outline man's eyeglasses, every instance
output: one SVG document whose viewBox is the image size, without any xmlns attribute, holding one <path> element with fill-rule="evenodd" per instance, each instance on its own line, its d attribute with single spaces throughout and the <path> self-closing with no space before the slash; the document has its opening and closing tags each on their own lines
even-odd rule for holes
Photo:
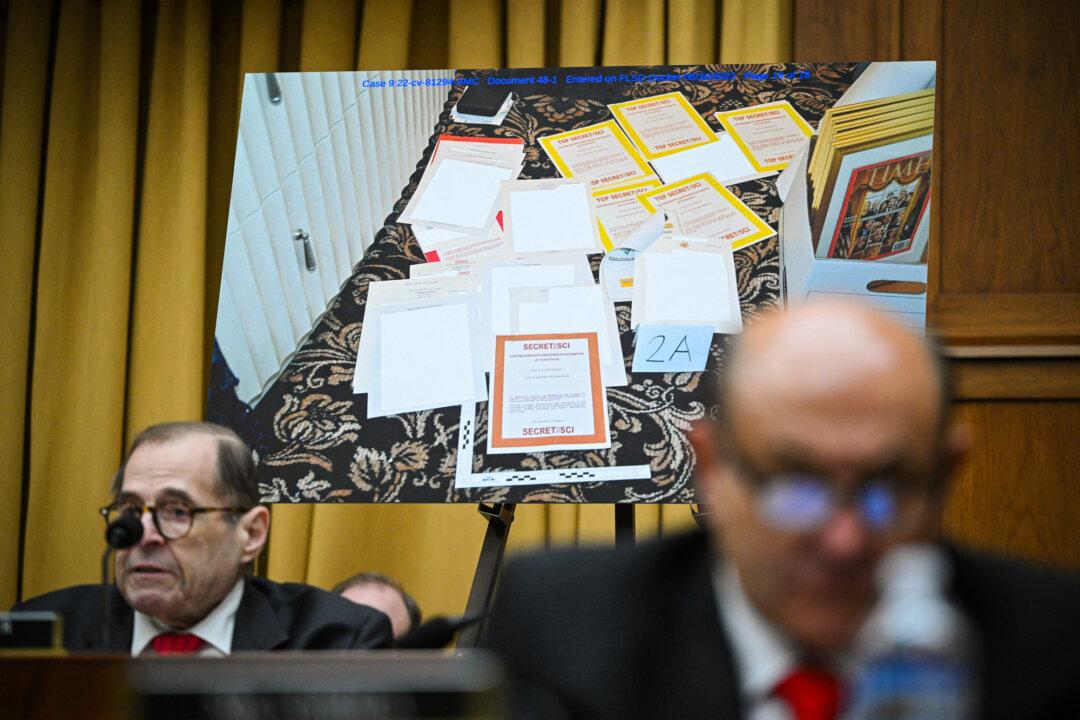
<svg viewBox="0 0 1080 720">
<path fill-rule="evenodd" d="M 911 521 L 919 517 L 932 485 L 899 481 L 891 478 L 869 479 L 842 491 L 826 478 L 803 472 L 784 472 L 768 475 L 755 474 L 740 463 L 736 466 L 752 488 L 760 517 L 773 528 L 789 532 L 808 532 L 821 529 L 834 517 L 841 507 L 852 505 L 866 526 L 874 532 L 884 532 L 908 526 Z"/>
<path fill-rule="evenodd" d="M 192 507 L 179 501 L 167 501 L 155 506 L 133 503 L 119 502 L 103 507 L 99 511 L 108 525 L 125 516 L 140 520 L 144 512 L 150 512 L 154 524 L 159 534 L 167 540 L 178 540 L 186 536 L 190 531 L 196 516 L 203 513 L 214 512 L 243 513 L 248 509 L 237 507 Z"/>
</svg>

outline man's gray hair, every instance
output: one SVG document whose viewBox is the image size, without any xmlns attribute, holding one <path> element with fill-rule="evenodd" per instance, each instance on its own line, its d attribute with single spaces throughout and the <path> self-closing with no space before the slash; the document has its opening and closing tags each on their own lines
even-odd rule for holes
<svg viewBox="0 0 1080 720">
<path fill-rule="evenodd" d="M 216 492 L 227 505 L 243 508 L 250 508 L 260 503 L 256 477 L 256 469 L 251 450 L 232 429 L 211 422 L 188 421 L 163 423 L 148 427 L 135 437 L 122 464 L 112 480 L 112 495 L 117 496 L 122 488 L 126 464 L 136 449 L 145 444 L 162 443 L 192 436 L 203 436 L 216 440 L 216 463 L 217 467 Z"/>
</svg>

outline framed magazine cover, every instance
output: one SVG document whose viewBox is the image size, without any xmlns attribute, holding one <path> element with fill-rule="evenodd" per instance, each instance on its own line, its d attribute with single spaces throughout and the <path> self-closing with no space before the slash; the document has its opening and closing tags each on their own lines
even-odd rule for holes
<svg viewBox="0 0 1080 720">
<path fill-rule="evenodd" d="M 894 262 L 916 261 L 923 255 L 928 237 L 930 182 L 932 163 L 932 134 L 895 141 L 871 140 L 842 154 L 829 181 L 826 197 L 830 198 L 816 236 L 816 256 L 820 258 L 870 260 L 888 259 Z"/>
</svg>

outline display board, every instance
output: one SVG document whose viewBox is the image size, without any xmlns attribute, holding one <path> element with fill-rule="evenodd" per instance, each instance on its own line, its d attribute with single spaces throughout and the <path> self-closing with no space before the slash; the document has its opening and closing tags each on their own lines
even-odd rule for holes
<svg viewBox="0 0 1080 720">
<path fill-rule="evenodd" d="M 817 64 L 414 71 L 247 76 L 245 89 L 207 415 L 236 429 L 258 454 L 260 493 L 265 502 L 694 502 L 689 426 L 714 410 L 704 381 L 724 363 L 725 339 L 769 308 L 831 294 L 858 295 L 920 328 L 925 314 L 925 278 L 933 108 L 934 63 Z"/>
</svg>

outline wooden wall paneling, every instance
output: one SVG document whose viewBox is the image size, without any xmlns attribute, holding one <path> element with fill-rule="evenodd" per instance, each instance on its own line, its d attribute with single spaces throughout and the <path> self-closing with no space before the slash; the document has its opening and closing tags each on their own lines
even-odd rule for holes
<svg viewBox="0 0 1080 720">
<path fill-rule="evenodd" d="M 1080 359 L 1065 357 L 1025 357 L 1013 359 L 964 359 L 952 362 L 956 397 L 961 400 L 982 399 L 1014 399 L 1018 400 L 1035 399 L 1069 399 L 1080 400 Z M 1080 425 L 1060 429 L 1053 435 L 1070 434 L 1080 436 Z"/>
<path fill-rule="evenodd" d="M 1080 56 L 1080 10 L 1074 2 L 1059 0 L 1042 5 L 1036 10 L 1014 3 L 947 2 L 941 10 L 942 46 L 939 67 L 939 110 L 935 154 L 935 181 L 940 187 L 940 221 L 934 240 L 930 317 L 950 343 L 1076 344 L 1080 339 L 1080 191 L 1076 179 L 1080 148 L 1075 137 L 1075 120 L 1078 110 L 1076 66 Z"/>
<path fill-rule="evenodd" d="M 111 654 L 103 657 L 33 654 L 27 652 L 0 657 L 0 697 L 3 703 L 0 715 L 5 718 L 34 718 L 38 720 L 59 720 L 78 717 L 84 720 L 118 720 L 135 716 L 136 700 L 128 679 L 130 660 L 119 654 Z"/>
<path fill-rule="evenodd" d="M 960 258 L 941 258 L 939 271 L 930 273 L 931 294 L 928 310 L 928 322 L 951 345 L 997 344 L 1002 345 L 1077 345 L 1080 341 L 1080 293 L 995 293 L 963 294 L 951 293 L 941 288 L 942 275 L 957 275 L 960 271 L 952 267 Z M 1015 262 L 1021 268 L 1024 260 L 1018 257 Z M 934 246 L 948 245 L 947 240 Z M 936 276 L 940 284 L 933 284 Z"/>
<path fill-rule="evenodd" d="M 943 218 L 942 289 L 943 294 L 1076 293 L 1080 288 L 1080 243 L 1076 242 L 1080 218 L 1080 191 L 1077 186 L 1077 172 L 1080 167 L 1080 143 L 1076 139 L 1076 119 L 1080 111 L 1075 70 L 1080 63 L 1080 10 L 1075 2 L 1046 3 L 1036 11 L 1021 4 L 957 2 L 945 4 L 943 63 L 949 70 L 943 90 L 947 98 L 941 127 L 946 132 L 944 189 L 947 205 Z"/>
<path fill-rule="evenodd" d="M 900 59 L 901 41 L 901 0 L 868 0 L 861 2 L 836 2 L 832 0 L 796 0 L 794 6 L 793 37 L 793 55 L 796 62 L 832 62 Z"/>
<path fill-rule="evenodd" d="M 900 60 L 938 60 L 941 53 L 942 25 L 942 0 L 902 0 L 900 16 Z M 941 70 L 939 66 L 939 79 Z"/>
<path fill-rule="evenodd" d="M 1080 445 L 1077 441 L 1077 431 L 1080 427 L 1080 401 L 975 401 L 956 404 L 956 418 L 968 426 L 972 436 L 972 452 L 969 462 L 959 471 L 942 521 L 947 536 L 977 547 L 1025 557 L 1076 570 L 1080 568 L 1080 505 L 1077 495 L 1080 484 Z"/>
<path fill-rule="evenodd" d="M 1042 358 L 990 359 L 968 359 L 951 361 L 954 383 L 954 396 L 960 400 L 1002 400 L 1063 399 L 1080 400 L 1080 358 L 1047 357 Z M 1073 427 L 1073 432 L 1080 436 L 1080 427 Z"/>
</svg>

